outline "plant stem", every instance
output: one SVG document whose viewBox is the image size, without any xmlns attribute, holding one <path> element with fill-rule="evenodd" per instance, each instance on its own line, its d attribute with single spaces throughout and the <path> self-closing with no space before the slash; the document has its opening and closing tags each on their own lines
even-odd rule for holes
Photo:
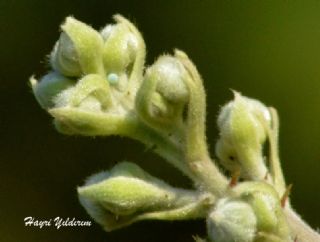
<svg viewBox="0 0 320 242">
<path fill-rule="evenodd" d="M 288 206 L 284 210 L 286 216 L 290 227 L 294 234 L 293 233 L 293 238 L 296 238 L 298 242 L 320 242 L 320 234 L 311 228 L 308 224 L 303 221 L 300 217 L 292 208 Z"/>
<path fill-rule="evenodd" d="M 217 167 L 212 160 L 208 157 L 205 158 L 200 160 L 190 162 L 189 164 L 196 178 L 194 180 L 199 189 L 203 191 L 204 190 L 210 192 L 215 195 L 215 196 L 220 197 L 224 195 L 228 187 L 229 182 L 227 178 L 219 171 Z"/>
<path fill-rule="evenodd" d="M 186 125 L 187 129 L 186 136 L 185 152 L 186 161 L 196 177 L 194 180 L 201 190 L 205 190 L 212 193 L 218 197 L 223 195 L 228 186 L 228 180 L 222 173 L 210 158 L 206 138 L 206 96 L 201 76 L 199 74 L 195 66 L 183 51 L 176 50 L 175 55 L 181 62 L 188 72 L 189 76 L 185 80 L 189 90 L 189 94 L 188 113 Z"/>
<path fill-rule="evenodd" d="M 126 132 L 122 134 L 131 138 L 138 140 L 143 143 L 149 147 L 153 148 L 154 151 L 170 163 L 176 167 L 191 179 L 194 181 L 195 177 L 193 173 L 186 164 L 183 151 L 181 147 L 171 140 L 170 141 L 169 137 L 161 134 L 152 128 L 140 121 L 137 117 L 132 115 L 131 117 L 126 120 L 128 129 L 127 128 Z"/>
</svg>

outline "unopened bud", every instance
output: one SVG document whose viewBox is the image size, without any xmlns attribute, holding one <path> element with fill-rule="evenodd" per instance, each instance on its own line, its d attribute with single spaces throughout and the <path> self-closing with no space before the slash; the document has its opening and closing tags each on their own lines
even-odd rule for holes
<svg viewBox="0 0 320 242">
<path fill-rule="evenodd" d="M 241 171 L 241 176 L 247 179 L 262 180 L 267 172 L 262 153 L 263 145 L 266 140 L 267 132 L 266 128 L 270 125 L 271 119 L 268 108 L 258 101 L 256 100 L 241 96 L 239 93 L 235 92 L 235 99 L 223 107 L 218 118 L 218 125 L 220 132 L 220 138 L 217 143 L 216 148 L 216 153 L 221 162 L 226 168 L 232 172 L 239 170 Z"/>
<path fill-rule="evenodd" d="M 138 92 L 136 102 L 137 109 L 141 117 L 150 124 L 158 126 L 161 128 L 169 127 L 181 123 L 183 119 L 183 110 L 189 98 L 189 92 L 186 83 L 186 78 L 189 78 L 188 74 L 184 67 L 176 57 L 165 55 L 159 58 L 154 64 L 147 69 L 143 82 Z"/>
<path fill-rule="evenodd" d="M 260 234 L 261 232 L 261 242 L 264 237 L 262 234 L 267 235 L 271 237 L 284 239 L 284 241 L 290 241 L 290 232 L 286 218 L 283 212 L 278 194 L 272 186 L 264 182 L 244 182 L 235 187 L 234 191 L 242 201 L 244 201 L 250 205 L 254 212 L 257 219 L 257 229 Z"/>
<path fill-rule="evenodd" d="M 160 180 L 148 174 L 135 164 L 127 162 L 123 162 L 118 164 L 108 172 L 103 172 L 89 178 L 84 186 L 78 189 L 80 201 L 90 215 L 108 231 L 118 228 L 143 219 L 167 219 L 171 220 L 178 219 L 187 219 L 204 216 L 211 205 L 211 200 L 210 196 L 204 195 L 187 190 L 174 188 Z"/>
<path fill-rule="evenodd" d="M 169 102 L 177 103 L 186 102 L 188 98 L 188 90 L 184 79 L 185 79 L 187 74 L 184 68 L 177 58 L 170 56 L 161 56 L 148 70 L 145 78 L 158 78 L 156 90 Z"/>
<path fill-rule="evenodd" d="M 78 189 L 80 196 L 90 200 L 94 203 L 98 203 L 111 212 L 120 215 L 130 215 L 140 210 L 145 211 L 162 206 L 171 202 L 174 198 L 174 194 L 160 186 L 163 184 L 157 182 L 153 179 L 148 179 L 149 175 L 132 163 L 123 163 L 117 166 L 115 170 L 110 170 L 109 177 L 106 173 L 105 179 L 97 183 L 92 184 L 92 180 L 97 180 L 96 176 L 94 176 L 87 181 L 91 185 L 86 185 Z M 97 175 L 100 177 L 103 175 L 99 174 Z"/>
<path fill-rule="evenodd" d="M 217 242 L 229 242 L 233 241 L 242 242 L 254 242 L 256 231 L 257 222 L 255 214 L 253 210 L 250 205 L 240 200 L 234 199 L 226 199 L 228 198 L 219 200 L 213 211 L 209 215 L 207 219 L 207 228 L 209 237 L 212 241 Z"/>
</svg>

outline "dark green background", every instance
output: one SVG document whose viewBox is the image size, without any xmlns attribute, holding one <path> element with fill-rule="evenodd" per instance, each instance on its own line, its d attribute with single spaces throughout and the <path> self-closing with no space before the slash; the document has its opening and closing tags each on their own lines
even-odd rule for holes
<svg viewBox="0 0 320 242">
<path fill-rule="evenodd" d="M 51 119 L 36 103 L 26 82 L 31 74 L 41 75 L 47 71 L 46 57 L 59 36 L 59 26 L 66 16 L 71 15 L 99 29 L 110 22 L 113 14 L 120 13 L 134 21 L 144 35 L 148 51 L 147 63 L 151 64 L 158 54 L 169 52 L 176 47 L 186 51 L 196 64 L 203 77 L 208 95 L 208 139 L 211 144 L 212 154 L 217 136 L 215 120 L 220 106 L 232 97 L 230 88 L 240 91 L 244 94 L 258 99 L 277 108 L 281 118 L 281 155 L 287 181 L 294 184 L 292 196 L 293 205 L 313 227 L 320 226 L 320 188 L 320 107 L 320 1 L 223 0 L 219 1 L 200 0 L 186 1 L 113 1 L 109 0 L 73 1 L 0 0 L 0 180 L 0 241 L 50 242 L 55 241 L 192 241 L 191 234 L 205 235 L 204 221 L 186 222 L 143 222 L 112 233 L 106 233 L 96 224 L 88 228 L 34 228 L 24 227 L 23 220 L 25 216 L 33 216 L 39 219 L 46 219 L 56 217 L 73 217 L 84 220 L 90 219 L 78 202 L 75 188 L 83 183 L 84 178 L 103 169 L 109 168 L 118 161 L 125 159 L 134 161 L 153 174 L 169 180 L 171 184 L 188 187 L 191 183 L 137 142 L 118 138 L 96 138 L 68 137 L 61 135 L 54 130 Z"/>
</svg>

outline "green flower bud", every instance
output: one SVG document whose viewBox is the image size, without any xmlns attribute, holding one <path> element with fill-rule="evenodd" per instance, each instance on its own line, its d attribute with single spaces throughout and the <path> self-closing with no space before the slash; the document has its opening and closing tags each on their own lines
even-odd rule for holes
<svg viewBox="0 0 320 242">
<path fill-rule="evenodd" d="M 218 201 L 218 202 L 213 211 L 209 215 L 207 219 L 207 225 L 208 235 L 211 241 L 218 242 L 229 242 L 233 241 L 242 242 L 254 242 L 256 232 L 257 220 L 254 212 L 250 205 L 240 200 L 236 199 L 230 199 L 226 198 Z"/>
<path fill-rule="evenodd" d="M 100 34 L 89 26 L 69 16 L 61 27 L 62 31 L 59 41 L 56 44 L 50 58 L 53 69 L 61 73 L 66 76 L 73 76 L 78 77 L 84 74 L 95 73 L 104 75 L 104 71 L 103 67 L 102 58 L 103 40 Z"/>
<path fill-rule="evenodd" d="M 51 108 L 55 106 L 55 102 L 54 101 L 57 95 L 64 90 L 69 88 L 75 84 L 75 81 L 69 79 L 55 72 L 51 72 L 40 79 L 39 83 L 36 79 L 35 80 L 32 76 L 30 79 L 31 87 L 32 85 L 33 92 L 38 102 L 41 106 L 42 108 L 47 109 Z"/>
<path fill-rule="evenodd" d="M 118 228 L 143 219 L 182 219 L 196 217 L 205 215 L 211 202 L 209 197 L 204 198 L 193 192 L 181 189 L 172 188 L 162 181 L 150 175 L 133 163 L 125 162 L 121 162 L 108 172 L 103 172 L 93 176 L 88 179 L 83 187 L 78 188 L 80 201 L 90 215 L 108 231 Z"/>
<path fill-rule="evenodd" d="M 55 118 L 54 122 L 57 130 L 65 134 L 77 134 L 93 136 L 98 135 L 127 135 L 135 128 L 132 120 L 135 96 L 142 79 L 145 54 L 144 42 L 139 32 L 134 25 L 120 15 L 113 16 L 117 23 L 106 27 L 100 34 L 87 25 L 71 17 L 67 18 L 61 28 L 62 32 L 60 38 L 50 56 L 51 64 L 56 76 L 48 76 L 39 85 L 36 80 L 32 78 L 31 83 L 37 99 L 44 108 L 48 109 L 49 113 Z M 72 82 L 66 82 L 68 76 L 79 80 Z M 47 78 L 55 80 L 48 82 Z"/>
<path fill-rule="evenodd" d="M 175 196 L 165 184 L 151 177 L 137 166 L 131 163 L 122 163 L 113 169 L 109 173 L 105 173 L 106 179 L 97 183 L 92 184 L 92 180 L 96 181 L 97 177 L 95 175 L 86 182 L 90 184 L 78 189 L 80 195 L 93 201 L 97 201 L 106 209 L 118 215 L 129 215 L 133 214 L 141 209 L 145 211 L 159 208 L 171 202 L 175 199 Z M 102 174 L 98 174 L 98 178 L 103 176 Z"/>
<path fill-rule="evenodd" d="M 178 59 L 172 56 L 164 55 L 159 58 L 152 66 L 147 69 L 144 80 L 137 95 L 136 105 L 139 115 L 148 123 L 161 128 L 165 128 L 167 126 L 173 126 L 177 124 L 182 123 L 183 119 L 183 115 L 182 115 L 184 107 L 188 100 L 189 94 L 185 80 L 188 74 Z"/>
<path fill-rule="evenodd" d="M 220 132 L 220 138 L 216 145 L 216 153 L 222 164 L 229 170 L 233 172 L 240 170 L 242 178 L 257 180 L 262 180 L 265 176 L 267 172 L 262 152 L 264 142 L 266 141 L 267 133 L 266 127 L 270 126 L 271 118 L 268 108 L 258 101 L 256 100 L 241 96 L 239 93 L 235 92 L 235 96 L 234 100 L 223 107 L 218 118 L 218 125 Z"/>
<path fill-rule="evenodd" d="M 216 242 L 224 241 L 255 242 L 286 242 L 292 241 L 288 224 L 280 203 L 280 199 L 275 189 L 270 185 L 264 182 L 242 182 L 231 190 L 232 197 L 220 199 L 214 209 L 210 214 L 207 220 L 208 229 L 208 233 L 211 239 Z"/>
<path fill-rule="evenodd" d="M 182 65 L 177 58 L 170 56 L 163 55 L 148 69 L 145 79 L 158 78 L 156 89 L 156 91 L 160 93 L 168 102 L 177 103 L 183 103 L 187 102 L 189 93 L 184 78 L 185 80 L 186 71 Z"/>
<path fill-rule="evenodd" d="M 244 182 L 235 187 L 233 190 L 238 196 L 242 200 L 249 204 L 253 210 L 257 219 L 257 230 L 263 234 L 267 234 L 276 238 L 284 239 L 284 241 L 290 241 L 290 232 L 287 221 L 280 203 L 280 199 L 275 189 L 270 185 L 264 182 Z M 261 234 L 261 240 L 263 237 Z"/>
</svg>

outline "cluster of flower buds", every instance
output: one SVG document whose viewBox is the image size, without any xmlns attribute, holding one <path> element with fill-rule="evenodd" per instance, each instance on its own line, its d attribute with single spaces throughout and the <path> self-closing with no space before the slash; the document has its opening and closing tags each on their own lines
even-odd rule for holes
<svg viewBox="0 0 320 242">
<path fill-rule="evenodd" d="M 231 180 L 224 175 L 209 157 L 206 141 L 205 128 L 206 105 L 204 89 L 201 78 L 194 65 L 183 52 L 176 50 L 174 55 L 162 55 L 150 67 L 144 68 L 145 46 L 142 36 L 133 24 L 121 16 L 115 15 L 116 24 L 108 25 L 99 32 L 72 17 L 68 17 L 62 27 L 62 33 L 50 56 L 50 64 L 53 70 L 38 81 L 32 77 L 30 81 L 36 98 L 41 106 L 53 116 L 56 127 L 61 133 L 93 136 L 102 135 L 120 135 L 137 139 L 150 146 L 195 182 L 197 190 L 189 190 L 174 188 L 162 181 L 150 175 L 134 164 L 127 162 L 119 163 L 109 171 L 96 174 L 89 178 L 84 186 L 78 188 L 80 201 L 90 215 L 108 231 L 116 229 L 144 219 L 173 220 L 207 218 L 208 240 L 216 242 L 292 242 L 293 237 L 284 214 L 281 198 L 286 189 L 277 153 L 277 117 L 275 111 L 256 100 L 247 98 L 234 91 L 234 99 L 223 107 L 218 118 L 220 136 L 216 146 L 216 155 L 223 166 L 232 176 Z M 269 145 L 269 163 L 267 166 L 264 151 L 265 142 Z M 238 173 L 242 181 L 237 183 L 233 180 Z"/>
<path fill-rule="evenodd" d="M 124 116 L 134 105 L 136 90 L 142 76 L 145 54 L 144 42 L 140 34 L 132 24 L 124 18 L 117 15 L 115 19 L 117 23 L 113 25 L 107 25 L 100 33 L 89 26 L 69 16 L 62 26 L 62 32 L 50 56 L 50 63 L 53 70 L 39 81 L 31 77 L 31 82 L 34 93 L 41 106 L 49 111 L 55 118 L 55 123 L 59 131 L 69 134 L 98 135 L 101 131 L 101 114 L 110 114 L 105 119 L 112 125 L 113 120 Z M 106 130 L 111 133 L 116 130 Z"/>
<path fill-rule="evenodd" d="M 137 116 L 147 124 L 162 129 L 174 129 L 175 125 L 182 126 L 182 119 L 184 107 L 188 100 L 188 89 L 184 80 L 188 74 L 178 58 L 168 55 L 162 56 L 144 72 L 145 44 L 139 32 L 132 23 L 121 16 L 115 15 L 116 24 L 109 24 L 99 32 L 87 25 L 71 17 L 67 18 L 61 28 L 62 32 L 50 56 L 50 64 L 53 70 L 38 81 L 31 77 L 31 82 L 34 93 L 40 105 L 54 116 L 57 129 L 61 132 L 68 134 L 97 135 L 122 133 L 120 129 L 110 130 L 119 119 L 129 119 Z M 106 131 L 101 122 L 109 123 L 110 128 Z"/>
<path fill-rule="evenodd" d="M 115 15 L 116 24 L 108 25 L 99 32 L 87 25 L 71 17 L 67 18 L 61 28 L 62 32 L 50 56 L 50 64 L 53 70 L 38 81 L 32 77 L 30 81 L 36 98 L 42 108 L 46 109 L 54 118 L 55 125 L 58 131 L 67 134 L 78 134 L 91 136 L 100 135 L 123 135 L 138 139 L 149 145 L 162 145 L 163 152 L 170 152 L 170 145 L 176 148 L 184 137 L 185 128 L 184 111 L 189 99 L 189 88 L 186 80 L 191 78 L 181 58 L 188 58 L 177 50 L 175 55 L 164 55 L 159 57 L 154 64 L 144 70 L 145 45 L 140 33 L 131 22 L 119 15 Z M 78 189 L 80 201 L 90 215 L 108 231 L 119 228 L 143 219 L 157 219 L 176 220 L 198 218 L 205 218 L 215 198 L 209 193 L 173 188 L 158 179 L 154 178 L 132 163 L 124 162 L 117 165 L 110 171 L 97 174 L 88 179 L 85 185 Z M 179 168 L 188 173 L 187 165 L 182 164 L 183 154 L 171 152 L 168 156 L 172 157 L 173 163 Z"/>
</svg>

